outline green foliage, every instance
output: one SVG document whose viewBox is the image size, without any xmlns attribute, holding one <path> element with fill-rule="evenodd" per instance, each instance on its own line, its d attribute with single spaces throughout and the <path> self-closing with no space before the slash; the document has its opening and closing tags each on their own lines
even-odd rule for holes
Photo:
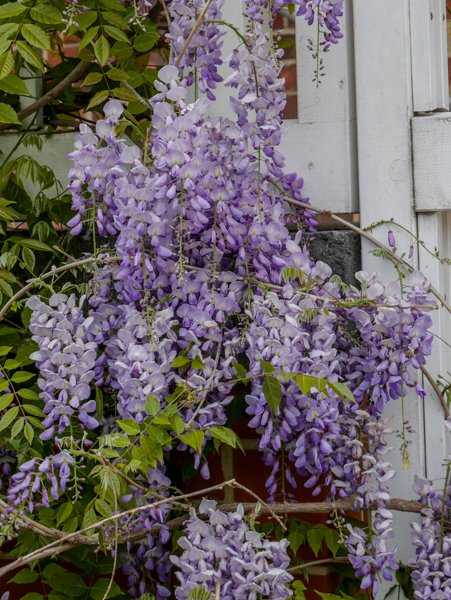
<svg viewBox="0 0 451 600">
<path fill-rule="evenodd" d="M 340 543 L 339 534 L 335 529 L 323 524 L 314 524 L 292 519 L 288 523 L 288 533 L 287 538 L 290 544 L 290 548 L 295 556 L 303 545 L 307 545 L 316 557 L 325 546 L 335 558 L 342 547 Z"/>
<path fill-rule="evenodd" d="M 190 592 L 189 597 L 188 595 L 188 600 L 213 600 L 213 595 L 203 587 L 198 587 Z"/>
</svg>

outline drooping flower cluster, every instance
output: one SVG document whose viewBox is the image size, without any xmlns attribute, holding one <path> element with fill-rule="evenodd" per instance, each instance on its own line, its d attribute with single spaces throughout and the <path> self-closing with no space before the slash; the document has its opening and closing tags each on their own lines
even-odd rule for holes
<svg viewBox="0 0 451 600">
<path fill-rule="evenodd" d="M 268 32 L 268 3 L 245 1 L 245 12 L 250 21 L 241 42 L 228 61 L 230 74 L 223 83 L 230 94 L 231 118 L 212 116 L 211 105 L 222 76 L 221 0 L 210 2 L 203 24 L 190 36 L 204 2 L 172 0 L 168 5 L 173 21 L 170 31 L 173 63 L 159 71 L 148 147 L 141 151 L 116 135 L 124 109 L 119 101 L 108 102 L 94 132 L 83 125 L 73 153 L 70 180 L 75 215 L 69 224 L 73 235 L 90 234 L 101 247 L 86 303 L 59 294 L 50 298 L 49 307 L 35 297 L 29 304 L 32 311 L 31 330 L 40 350 L 34 356 L 41 373 L 39 382 L 46 415 L 42 440 L 54 440 L 77 420 L 86 428 L 97 428 L 93 386 L 106 390 L 114 405 L 113 415 L 143 423 L 149 395 L 164 408 L 167 397 L 178 388 L 187 392 L 179 406 L 184 423 L 204 431 L 208 440 L 210 426 L 226 424 L 226 408 L 232 399 L 235 362 L 244 359 L 248 367 L 250 384 L 245 400 L 250 427 L 258 432 L 265 462 L 273 468 L 266 485 L 271 499 L 278 495 L 282 477 L 294 488 L 300 481 L 316 495 L 326 490 L 333 499 L 355 496 L 359 508 L 376 507 L 372 532 L 351 528 L 347 542 L 351 560 L 364 588 L 377 589 L 380 576 L 390 581 L 397 564 L 389 544 L 392 518 L 385 505 L 392 471 L 384 458 L 386 449 L 381 414 L 387 402 L 401 398 L 410 387 L 422 394 L 416 375 L 431 350 L 431 320 L 426 311 L 431 302 L 427 282 L 416 273 L 399 285 L 383 286 L 374 275 L 358 274 L 360 288 L 346 287 L 332 278 L 330 267 L 311 258 L 305 233 L 314 230 L 315 222 L 299 176 L 284 172 L 284 159 L 279 150 L 285 99 L 279 61 Z M 241 510 L 227 515 L 206 500 L 188 522 L 180 557 L 173 557 L 180 583 L 175 596 L 182 600 L 199 585 L 224 598 L 288 598 L 286 542 L 268 542 L 247 527 Z M 142 543 L 130 545 L 126 569 L 131 596 L 154 592 L 159 600 L 167 596 L 166 510 L 144 511 L 129 527 L 147 531 Z M 316 19 L 324 35 L 324 47 L 339 40 L 343 0 L 295 2 L 310 24 Z M 45 474 L 33 460 L 17 472 L 12 499 L 33 506 L 33 495 L 46 493 Z M 144 496 L 133 488 L 130 500 L 139 505 L 167 492 L 169 480 L 157 470 L 142 484 L 156 491 Z M 267 389 L 268 372 L 280 382 L 280 398 L 270 398 Z M 208 477 L 207 459 L 196 452 L 194 466 Z M 106 415 L 101 427 L 109 433 L 118 429 L 111 415 Z M 291 225 L 305 229 L 293 237 Z M 193 87 L 195 102 L 187 101 Z"/>
<path fill-rule="evenodd" d="M 388 450 L 384 438 L 384 426 L 382 422 L 369 424 L 365 430 L 368 442 L 368 451 L 363 453 L 359 459 L 362 471 L 358 475 L 360 486 L 360 494 L 356 499 L 356 509 L 373 509 L 372 517 L 371 532 L 367 533 L 361 529 L 349 525 L 349 535 L 346 541 L 349 559 L 357 575 L 362 578 L 361 589 L 371 589 L 376 596 L 380 588 L 380 577 L 386 581 L 393 582 L 398 567 L 395 550 L 392 545 L 392 534 L 393 516 L 386 506 L 389 495 L 389 482 L 394 477 L 395 473 L 390 464 L 385 461 L 384 457 Z"/>
<path fill-rule="evenodd" d="M 415 490 L 421 502 L 424 506 L 420 522 L 412 522 L 413 543 L 416 551 L 416 557 L 412 564 L 413 569 L 412 578 L 414 589 L 414 596 L 416 600 L 445 600 L 451 597 L 451 535 L 450 531 L 451 513 L 451 486 L 449 481 L 446 482 L 444 490 L 440 491 L 429 481 L 416 477 Z"/>
<path fill-rule="evenodd" d="M 322 43 L 323 49 L 327 50 L 331 44 L 337 44 L 343 36 L 341 29 L 340 19 L 343 15 L 343 10 L 344 0 L 294 0 L 293 4 L 297 7 L 297 16 L 303 16 L 309 25 L 315 24 L 319 27 L 322 38 Z M 284 0 L 275 0 L 275 10 L 289 3 Z"/>
<path fill-rule="evenodd" d="M 89 328 L 93 321 L 92 317 L 85 318 L 82 307 L 85 299 L 78 301 L 74 295 L 68 297 L 63 294 L 54 294 L 46 305 L 36 297 L 29 299 L 28 306 L 33 311 L 29 327 L 39 348 L 31 357 L 37 363 L 40 375 L 38 383 L 45 406 L 44 411 L 46 415 L 44 422 L 45 431 L 41 435 L 41 439 L 47 440 L 63 433 L 70 425 L 71 417 L 75 416 L 83 427 L 94 429 L 99 425 L 93 414 L 96 410 L 96 403 L 91 399 L 91 383 L 94 377 L 94 370 L 97 354 L 97 345 L 89 340 Z"/>
<path fill-rule="evenodd" d="M 171 536 L 168 528 L 165 523 L 170 509 L 168 505 L 163 505 L 156 508 L 143 511 L 127 519 L 122 519 L 120 525 L 123 529 L 136 533 L 145 534 L 139 542 L 128 542 L 123 571 L 127 578 L 128 590 L 132 598 L 140 598 L 144 594 L 149 592 L 154 593 L 157 600 L 170 597 L 168 586 L 170 575 L 170 565 L 168 545 Z M 149 473 L 145 483 L 150 492 L 144 496 L 142 491 L 136 490 L 128 497 L 122 500 L 134 501 L 137 507 L 146 505 L 169 495 L 170 480 L 159 470 L 153 470 Z"/>
<path fill-rule="evenodd" d="M 68 451 L 61 451 L 42 460 L 32 459 L 20 465 L 18 472 L 12 476 L 7 495 L 8 501 L 11 507 L 19 507 L 24 506 L 31 514 L 36 508 L 49 506 L 51 500 L 58 500 L 66 490 L 70 479 L 71 471 L 71 465 L 75 462 L 73 457 Z"/>
<path fill-rule="evenodd" d="M 265 539 L 246 524 L 242 507 L 231 513 L 225 513 L 217 509 L 216 501 L 203 500 L 196 515 L 195 511 L 185 526 L 186 535 L 177 541 L 183 551 L 181 556 L 170 556 L 177 570 L 175 574 L 179 583 L 175 593 L 176 600 L 186 600 L 192 591 L 200 587 L 213 594 L 218 593 L 225 600 L 235 600 L 242 597 L 251 600 L 267 598 L 273 600 L 283 600 L 293 595 L 288 586 L 292 579 L 287 570 L 289 563 L 287 552 L 288 541 L 272 542 Z"/>
</svg>

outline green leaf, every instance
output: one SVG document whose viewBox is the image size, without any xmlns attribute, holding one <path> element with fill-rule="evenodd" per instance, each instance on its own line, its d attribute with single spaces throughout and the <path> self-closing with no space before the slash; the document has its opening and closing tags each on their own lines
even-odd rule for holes
<svg viewBox="0 0 451 600">
<path fill-rule="evenodd" d="M 213 595 L 207 590 L 203 587 L 198 587 L 194 589 L 189 593 L 188 600 L 213 600 Z"/>
<path fill-rule="evenodd" d="M 6 77 L 13 70 L 14 66 L 14 58 L 13 54 L 11 50 L 0 56 L 0 80 Z"/>
<path fill-rule="evenodd" d="M 11 408 L 5 413 L 0 421 L 0 432 L 3 431 L 8 428 L 17 417 L 19 413 L 19 406 L 15 406 Z"/>
<path fill-rule="evenodd" d="M 44 600 L 44 596 L 41 594 L 33 592 L 30 592 L 21 597 L 21 600 Z"/>
<path fill-rule="evenodd" d="M 110 80 L 117 81 L 126 81 L 130 78 L 127 72 L 123 70 L 113 67 L 107 72 L 107 76 Z"/>
<path fill-rule="evenodd" d="M 0 19 L 12 18 L 16 17 L 20 15 L 27 10 L 27 6 L 26 6 L 17 2 L 10 2 L 0 6 Z"/>
<path fill-rule="evenodd" d="M 14 36 L 17 32 L 19 28 L 19 24 L 17 23 L 5 23 L 0 25 L 0 36 L 3 38 L 9 38 L 14 37 Z"/>
<path fill-rule="evenodd" d="M 81 577 L 74 573 L 70 572 L 55 564 L 51 563 L 44 568 L 43 573 L 43 577 L 45 581 L 53 590 L 66 594 L 69 590 L 71 595 L 76 597 L 84 595 L 87 589 Z"/>
<path fill-rule="evenodd" d="M 277 414 L 279 411 L 282 395 L 282 390 L 281 385 L 277 378 L 270 375 L 264 376 L 263 386 L 263 390 L 265 398 L 273 413 Z"/>
<path fill-rule="evenodd" d="M 95 85 L 100 82 L 103 78 L 103 77 L 102 73 L 96 72 L 92 72 L 87 75 L 83 81 L 81 85 L 83 87 L 87 87 Z"/>
<path fill-rule="evenodd" d="M 301 546 L 305 544 L 306 540 L 306 528 L 305 524 L 297 521 L 290 521 L 288 539 L 291 548 L 294 554 L 296 554 Z"/>
<path fill-rule="evenodd" d="M 41 417 L 43 416 L 43 413 L 41 409 L 37 406 L 29 404 L 23 404 L 22 407 L 26 413 L 32 415 L 32 416 Z"/>
<path fill-rule="evenodd" d="M 23 96 L 30 96 L 32 95 L 23 80 L 16 75 L 11 74 L 0 80 L 0 90 L 1 90 L 9 94 Z"/>
<path fill-rule="evenodd" d="M 332 553 L 335 558 L 341 545 L 340 542 L 340 537 L 337 531 L 331 528 L 327 528 L 324 532 L 324 536 L 325 542 L 328 548 Z"/>
<path fill-rule="evenodd" d="M 45 50 L 49 50 L 51 46 L 49 37 L 47 33 L 40 27 L 38 25 L 27 23 L 22 26 L 21 31 L 22 36 L 33 46 L 37 48 Z"/>
<path fill-rule="evenodd" d="M 15 421 L 11 429 L 10 435 L 11 439 L 13 439 L 19 435 L 23 428 L 25 423 L 25 419 L 26 418 L 22 417 Z"/>
<path fill-rule="evenodd" d="M 16 47 L 19 53 L 24 59 L 28 64 L 36 68 L 40 72 L 44 72 L 44 66 L 40 56 L 31 46 L 24 41 L 22 40 L 16 42 Z"/>
<path fill-rule="evenodd" d="M 139 34 L 135 37 L 134 43 L 133 45 L 136 51 L 140 53 L 144 53 L 150 51 L 155 46 L 159 39 L 159 34 L 156 30 L 152 30 L 147 32 Z"/>
<path fill-rule="evenodd" d="M 21 362 L 15 359 L 7 359 L 4 364 L 4 368 L 9 371 L 9 370 L 13 370 L 19 368 L 17 367 L 21 366 Z"/>
<path fill-rule="evenodd" d="M 198 355 L 192 360 L 192 364 L 191 365 L 193 369 L 199 370 L 203 369 L 204 365 L 204 364 Z M 130 106 L 129 109 L 130 111 Z"/>
<path fill-rule="evenodd" d="M 158 413 L 160 410 L 160 403 L 159 399 L 155 396 L 153 395 L 149 395 L 146 402 L 145 407 L 145 408 L 147 412 L 151 417 L 155 417 Z"/>
<path fill-rule="evenodd" d="M 308 529 L 307 532 L 307 541 L 309 546 L 315 555 L 317 557 L 322 545 L 324 540 L 325 534 L 325 528 L 322 526 L 316 526 Z"/>
<path fill-rule="evenodd" d="M 33 428 L 28 421 L 25 423 L 24 430 L 24 436 L 27 442 L 31 445 L 33 441 L 34 437 L 34 430 Z"/>
<path fill-rule="evenodd" d="M 33 390 L 25 388 L 24 388 L 17 390 L 17 394 L 22 398 L 26 400 L 38 400 L 39 396 L 37 392 Z"/>
<path fill-rule="evenodd" d="M 66 502 L 60 506 L 57 513 L 56 514 L 56 523 L 58 527 L 68 519 L 71 515 L 74 509 L 74 506 L 72 502 Z"/>
<path fill-rule="evenodd" d="M 0 55 L 1 55 L 10 49 L 12 42 L 7 36 L 0 36 Z"/>
<path fill-rule="evenodd" d="M 22 247 L 22 259 L 25 265 L 32 274 L 33 272 L 35 267 L 36 261 L 35 255 L 32 249 L 24 247 L 23 249 Z"/>
<path fill-rule="evenodd" d="M 22 246 L 38 251 L 49 252 L 53 253 L 54 251 L 49 245 L 45 243 L 35 239 L 29 238 L 20 238 L 17 243 Z"/>
<path fill-rule="evenodd" d="M 80 29 L 84 31 L 88 29 L 91 25 L 97 21 L 98 15 L 97 11 L 88 11 L 77 15 L 77 21 L 80 27 Z"/>
<path fill-rule="evenodd" d="M 88 30 L 81 40 L 79 44 L 79 50 L 81 50 L 86 47 L 89 43 L 91 43 L 97 34 L 99 30 L 98 26 L 88 29 Z"/>
<path fill-rule="evenodd" d="M 0 411 L 3 411 L 13 402 L 14 398 L 14 394 L 12 393 L 7 393 L 9 394 L 5 394 L 0 397 Z"/>
<path fill-rule="evenodd" d="M 107 32 L 109 36 L 118 41 L 123 41 L 121 42 L 129 43 L 129 37 L 122 31 L 118 28 L 114 26 L 110 25 L 105 25 L 103 30 Z"/>
<path fill-rule="evenodd" d="M 107 90 L 104 90 L 97 92 L 92 98 L 87 107 L 87 111 L 102 103 L 109 97 L 109 91 Z"/>
<path fill-rule="evenodd" d="M 103 35 L 101 35 L 94 45 L 94 52 L 97 59 L 101 66 L 105 66 L 107 63 L 110 56 L 110 45 L 108 39 Z"/>
<path fill-rule="evenodd" d="M 240 446 L 240 442 L 239 438 L 235 432 L 231 429 L 227 427 L 219 426 L 215 426 L 208 429 L 208 431 L 212 436 L 215 439 L 231 447 L 236 448 Z"/>
<path fill-rule="evenodd" d="M 139 424 L 135 421 L 131 419 L 127 419 L 129 420 L 118 420 L 117 423 L 122 430 L 129 435 L 138 435 L 140 432 L 140 428 Z"/>
<path fill-rule="evenodd" d="M 13 348 L 12 346 L 0 346 L 0 357 L 7 355 Z"/>
<path fill-rule="evenodd" d="M 187 365 L 191 362 L 189 358 L 187 356 L 183 355 L 178 355 L 173 361 L 171 365 L 174 369 L 183 367 Z"/>
<path fill-rule="evenodd" d="M 116 12 L 106 11 L 102 13 L 103 19 L 113 25 L 122 30 L 129 30 L 129 24 L 127 20 Z"/>
<path fill-rule="evenodd" d="M 271 362 L 266 361 L 262 360 L 260 362 L 261 369 L 265 375 L 270 375 L 274 373 L 275 369 Z"/>
<path fill-rule="evenodd" d="M 38 579 L 39 575 L 35 572 L 29 569 L 25 568 L 18 572 L 13 578 L 9 580 L 9 583 L 22 584 L 29 584 L 33 583 Z"/>
<path fill-rule="evenodd" d="M 32 373 L 24 371 L 16 371 L 11 378 L 11 380 L 15 383 L 23 383 L 32 379 L 35 375 Z"/>
<path fill-rule="evenodd" d="M 105 578 L 101 579 L 94 583 L 90 590 L 90 597 L 94 600 L 104 600 L 106 592 L 110 583 L 110 579 Z M 106 598 L 113 598 L 117 596 L 122 595 L 122 591 L 117 584 L 113 582 L 110 592 Z"/>
<path fill-rule="evenodd" d="M 12 107 L 4 103 L 0 103 L 0 123 L 11 124 L 20 124 L 20 121 L 16 112 Z"/>
<path fill-rule="evenodd" d="M 62 23 L 63 19 L 61 11 L 54 6 L 50 4 L 38 4 L 31 9 L 31 15 L 34 20 L 44 24 L 55 25 Z"/>
<path fill-rule="evenodd" d="M 205 433 L 201 430 L 193 430 L 186 433 L 182 434 L 178 436 L 181 442 L 194 449 L 197 453 L 201 453 L 205 437 Z"/>
<path fill-rule="evenodd" d="M 293 582 L 292 586 L 294 593 L 294 600 L 305 600 L 305 591 L 307 591 L 307 589 L 305 585 L 302 581 L 298 580 L 297 580 Z"/>
<path fill-rule="evenodd" d="M 355 403 L 356 400 L 352 392 L 347 385 L 343 383 L 333 382 L 328 382 L 327 385 L 339 396 L 343 399 L 351 403 Z"/>
<path fill-rule="evenodd" d="M 111 516 L 113 511 L 112 512 L 112 507 L 104 500 L 100 498 L 97 498 L 94 503 L 96 511 L 103 517 L 106 518 Z"/>
</svg>

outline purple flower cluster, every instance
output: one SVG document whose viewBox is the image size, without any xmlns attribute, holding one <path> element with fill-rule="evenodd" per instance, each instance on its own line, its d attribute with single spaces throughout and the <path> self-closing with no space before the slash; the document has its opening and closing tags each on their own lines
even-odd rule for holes
<svg viewBox="0 0 451 600">
<path fill-rule="evenodd" d="M 13 468 L 16 464 L 17 460 L 16 454 L 12 451 L 5 448 L 0 448 L 0 491 L 3 491 L 8 488 Z"/>
<path fill-rule="evenodd" d="M 93 317 L 85 317 L 83 310 L 84 298 L 78 301 L 74 295 L 70 297 L 63 294 L 53 294 L 46 305 L 38 297 L 32 297 L 27 304 L 32 313 L 29 327 L 33 335 L 32 339 L 38 344 L 39 349 L 30 356 L 38 365 L 40 376 L 38 381 L 46 417 L 43 423 L 46 430 L 41 434 L 41 439 L 48 440 L 60 435 L 69 427 L 72 417 L 76 417 L 83 428 L 94 429 L 99 425 L 93 414 L 96 410 L 95 400 L 90 400 L 92 383 L 97 355 L 97 345 L 89 339 L 89 329 L 93 321 Z"/>
<path fill-rule="evenodd" d="M 361 589 L 371 589 L 373 594 L 377 594 L 380 588 L 380 576 L 386 581 L 393 582 L 398 567 L 395 550 L 390 543 L 393 536 L 392 528 L 393 520 L 393 515 L 386 507 L 386 503 L 389 498 L 389 482 L 395 474 L 390 464 L 383 460 L 388 449 L 384 441 L 384 423 L 378 422 L 369 424 L 364 431 L 368 440 L 369 451 L 364 453 L 359 460 L 361 471 L 359 475 L 360 489 L 356 501 L 356 509 L 374 509 L 372 515 L 371 532 L 367 533 L 361 529 L 349 525 L 349 535 L 346 540 L 349 559 L 357 576 L 362 578 Z"/>
<path fill-rule="evenodd" d="M 218 22 L 222 17 L 222 7 L 225 0 L 213 0 L 208 9 L 204 21 L 192 38 L 189 47 L 182 56 L 185 43 L 205 5 L 204 0 L 192 0 L 188 2 L 184 0 L 171 0 L 168 7 L 171 20 L 169 31 L 169 37 L 174 61 L 178 61 L 181 56 L 180 64 L 186 78 L 186 85 L 194 84 L 196 93 L 198 88 L 211 100 L 215 99 L 214 91 L 223 80 L 219 72 L 223 59 L 223 44 L 224 32 Z"/>
<path fill-rule="evenodd" d="M 148 147 L 143 152 L 116 135 L 124 107 L 117 100 L 105 104 L 105 118 L 97 123 L 95 133 L 83 126 L 73 154 L 70 181 L 75 217 L 68 223 L 74 236 L 88 230 L 102 238 L 99 261 L 113 254 L 118 261 L 95 270 L 86 307 L 63 295 L 52 296 L 49 307 L 33 298 L 31 329 L 40 350 L 36 353 L 46 414 L 44 440 L 62 433 L 74 416 L 87 428 L 96 428 L 95 403 L 90 398 L 91 382 L 107 390 L 120 416 L 143 422 L 148 395 L 156 397 L 162 406 L 176 388 L 188 391 L 179 408 L 186 423 L 205 429 L 226 423 L 226 406 L 231 402 L 236 358 L 244 356 L 249 364 L 250 389 L 245 401 L 250 426 L 258 432 L 265 462 L 273 468 L 266 485 L 271 498 L 276 498 L 282 476 L 295 488 L 298 476 L 315 496 L 327 489 L 332 498 L 355 497 L 359 508 L 376 507 L 371 532 L 351 528 L 347 542 L 350 558 L 364 588 L 376 591 L 381 577 L 390 581 L 397 566 L 390 544 L 392 517 L 386 506 L 387 484 L 394 472 L 384 459 L 386 449 L 381 412 L 388 402 L 403 397 L 410 387 L 422 394 L 417 373 L 431 351 L 431 321 L 426 308 L 431 302 L 427 281 L 416 273 L 399 284 L 383 286 L 374 275 L 358 273 L 359 287 L 346 288 L 334 279 L 330 267 L 311 258 L 304 233 L 290 234 L 293 222 L 310 232 L 316 225 L 311 211 L 301 208 L 295 212 L 286 201 L 289 197 L 306 205 L 301 177 L 284 172 L 284 158 L 279 150 L 285 97 L 278 53 L 274 51 L 264 12 L 268 3 L 246 1 L 244 7 L 250 24 L 228 63 L 231 73 L 223 83 L 230 92 L 231 118 L 212 116 L 211 105 L 221 77 L 223 35 L 220 28 L 222 0 L 214 0 L 185 53 L 185 44 L 205 1 L 172 1 L 167 5 L 173 20 L 170 30 L 173 63 L 159 71 Z M 178 570 L 177 599 L 185 599 L 198 585 L 225 598 L 289 598 L 286 544 L 266 541 L 246 525 L 242 511 L 226 515 L 206 500 L 188 522 L 186 535 L 180 541 L 182 556 L 171 558 Z M 167 510 L 144 512 L 131 526 L 148 532 L 142 543 L 130 546 L 126 569 L 132 597 L 149 592 L 167 598 Z M 311 25 L 316 19 L 323 35 L 323 49 L 341 37 L 342 0 L 297 0 L 298 11 Z M 281 381 L 280 407 L 270 406 L 265 390 L 265 371 L 269 364 Z M 165 496 L 170 482 L 159 471 L 149 474 L 148 486 Z M 194 464 L 206 478 L 209 467 L 198 454 Z M 139 504 L 153 497 L 133 491 L 131 500 Z M 340 394 L 340 384 L 353 394 L 354 401 Z M 311 383 L 307 388 L 294 375 L 306 376 Z M 106 431 L 114 431 L 115 423 L 105 422 Z M 187 101 L 193 85 L 196 101 Z"/>
<path fill-rule="evenodd" d="M 413 542 L 416 550 L 416 557 L 412 564 L 412 579 L 414 587 L 414 596 L 416 600 L 446 600 L 451 597 L 451 535 L 449 529 L 449 525 L 451 518 L 451 483 L 447 481 L 445 490 L 440 491 L 436 489 L 432 482 L 417 477 L 415 484 L 415 490 L 419 497 L 420 501 L 424 506 L 420 522 L 412 523 Z"/>
<path fill-rule="evenodd" d="M 265 539 L 246 524 L 242 507 L 230 514 L 218 510 L 214 501 L 203 500 L 196 515 L 195 511 L 185 526 L 185 535 L 177 541 L 183 552 L 180 556 L 171 556 L 171 560 L 177 569 L 176 576 L 179 584 L 175 592 L 176 600 L 186 600 L 192 591 L 200 587 L 213 594 L 220 590 L 220 597 L 225 600 L 233 600 L 237 598 L 283 600 L 292 596 L 289 586 L 293 577 L 286 571 L 290 561 L 287 552 L 288 541 L 272 542 Z"/>
<path fill-rule="evenodd" d="M 71 473 L 71 466 L 74 462 L 74 458 L 66 451 L 62 451 L 57 454 L 47 457 L 43 460 L 34 458 L 20 465 L 18 472 L 12 476 L 7 494 L 7 498 L 11 507 L 23 506 L 31 513 L 38 507 L 49 507 L 50 499 L 58 500 L 67 488 Z"/>
<path fill-rule="evenodd" d="M 124 519 L 120 524 L 122 528 L 141 534 L 145 531 L 145 535 L 138 543 L 128 542 L 126 555 L 124 561 L 123 571 L 127 578 L 127 586 L 130 596 L 134 598 L 140 598 L 147 593 L 154 594 L 157 600 L 162 600 L 171 596 L 168 587 L 171 568 L 168 546 L 170 539 L 170 532 L 166 524 L 167 516 L 170 510 L 169 506 L 163 505 L 157 508 L 145 510 L 128 519 Z M 132 494 L 123 500 L 129 502 L 133 500 L 136 506 L 144 506 L 169 495 L 170 480 L 159 470 L 151 470 L 145 483 L 149 488 L 149 493 L 145 495 L 140 491 L 134 490 Z"/>
<path fill-rule="evenodd" d="M 297 7 L 297 16 L 303 16 L 309 25 L 316 24 L 320 29 L 322 37 L 322 45 L 324 50 L 327 50 L 331 44 L 337 44 L 343 36 L 341 29 L 340 19 L 343 15 L 343 10 L 344 0 L 294 0 L 293 4 Z M 275 9 L 279 9 L 284 5 L 290 3 L 285 0 L 275 0 Z"/>
</svg>

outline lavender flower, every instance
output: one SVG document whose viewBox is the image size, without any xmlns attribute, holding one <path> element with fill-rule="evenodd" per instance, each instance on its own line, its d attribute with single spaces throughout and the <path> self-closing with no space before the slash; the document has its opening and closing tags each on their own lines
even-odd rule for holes
<svg viewBox="0 0 451 600">
<path fill-rule="evenodd" d="M 63 294 L 55 294 L 50 297 L 48 306 L 36 297 L 31 298 L 27 304 L 32 311 L 30 326 L 34 341 L 39 345 L 38 351 L 32 354 L 31 358 L 36 361 L 40 372 L 38 383 L 45 406 L 44 410 L 46 417 L 43 423 L 46 430 L 41 434 L 41 439 L 48 440 L 63 432 L 69 427 L 71 418 L 76 416 L 81 425 L 88 429 L 95 429 L 99 424 L 92 415 L 96 409 L 96 401 L 90 400 L 91 392 L 90 385 L 94 377 L 97 349 L 95 342 L 89 341 L 89 329 L 94 319 L 84 316 L 82 309 L 84 298 L 77 302 L 75 296 L 68 297 Z"/>
<path fill-rule="evenodd" d="M 412 563 L 412 579 L 414 587 L 414 597 L 418 600 L 445 600 L 451 596 L 451 536 L 448 530 L 448 526 L 451 515 L 451 486 L 447 480 L 445 490 L 439 492 L 431 482 L 416 477 L 415 490 L 419 497 L 420 501 L 424 506 L 420 523 L 414 522 L 412 526 L 413 541 L 416 553 L 415 559 Z"/>
<path fill-rule="evenodd" d="M 215 594 L 219 586 L 221 596 L 224 600 L 268 598 L 278 600 L 289 598 L 292 594 L 288 586 L 292 578 L 286 570 L 289 564 L 287 552 L 288 541 L 274 542 L 267 541 L 259 534 L 249 528 L 245 521 L 242 506 L 233 513 L 224 513 L 216 508 L 216 502 L 203 500 L 196 515 L 194 511 L 185 528 L 186 535 L 177 541 L 183 552 L 180 556 L 171 556 L 171 560 L 177 569 L 176 574 L 179 583 L 174 596 L 179 600 L 186 600 L 192 590 L 201 587 Z"/>
<path fill-rule="evenodd" d="M 71 473 L 70 469 L 75 459 L 66 451 L 62 451 L 57 454 L 41 459 L 34 458 L 20 465 L 18 472 L 12 476 L 7 495 L 8 501 L 12 507 L 24 506 L 32 514 L 36 508 L 49 506 L 51 500 L 58 500 L 67 488 Z"/>
</svg>

